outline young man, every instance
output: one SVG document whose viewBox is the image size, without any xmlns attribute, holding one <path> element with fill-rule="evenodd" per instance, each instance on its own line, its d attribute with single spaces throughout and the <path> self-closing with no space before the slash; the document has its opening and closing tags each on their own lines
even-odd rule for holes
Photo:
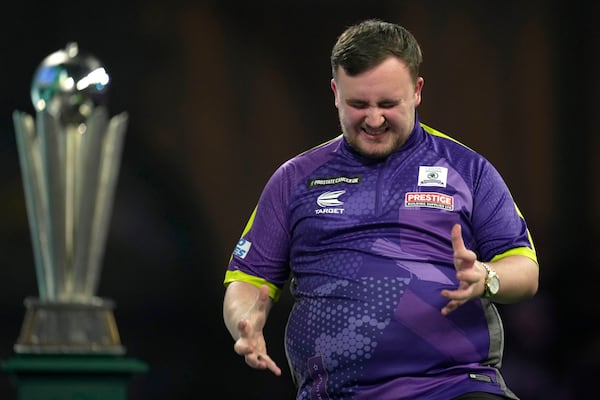
<svg viewBox="0 0 600 400">
<path fill-rule="evenodd" d="M 513 303 L 532 297 L 538 289 L 538 266 L 536 253 L 526 224 L 500 174 L 485 158 L 453 139 L 420 122 L 416 109 L 421 101 L 424 79 L 418 75 L 422 56 L 417 40 L 404 27 L 378 20 L 368 20 L 351 27 L 341 34 L 331 52 L 332 88 L 343 134 L 284 163 L 270 178 L 232 256 L 225 276 L 224 321 L 235 342 L 234 349 L 252 367 L 281 374 L 281 368 L 268 356 L 263 330 L 271 307 L 289 278 L 295 303 L 287 322 L 285 344 L 290 368 L 298 388 L 297 399 L 517 399 L 500 374 L 504 337 L 501 320 L 494 303 Z"/>
</svg>

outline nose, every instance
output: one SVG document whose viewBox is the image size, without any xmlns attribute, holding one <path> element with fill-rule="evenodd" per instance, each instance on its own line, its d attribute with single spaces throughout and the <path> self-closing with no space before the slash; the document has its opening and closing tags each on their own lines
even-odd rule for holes
<svg viewBox="0 0 600 400">
<path fill-rule="evenodd" d="M 372 107 L 367 110 L 365 121 L 365 123 L 370 127 L 372 127 L 377 128 L 381 126 L 385 123 L 385 117 L 381 109 L 380 109 L 376 107 Z"/>
</svg>

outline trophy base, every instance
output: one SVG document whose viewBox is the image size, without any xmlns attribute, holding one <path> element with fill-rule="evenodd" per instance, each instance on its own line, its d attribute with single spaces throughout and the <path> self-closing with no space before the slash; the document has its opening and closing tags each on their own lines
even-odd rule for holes
<svg viewBox="0 0 600 400">
<path fill-rule="evenodd" d="M 34 298 L 25 298 L 26 314 L 17 343 L 14 346 L 14 352 L 22 354 L 112 354 L 120 355 L 125 353 L 125 349 L 121 344 L 113 312 L 114 303 L 108 299 L 94 298 L 87 302 L 51 301 Z"/>
</svg>

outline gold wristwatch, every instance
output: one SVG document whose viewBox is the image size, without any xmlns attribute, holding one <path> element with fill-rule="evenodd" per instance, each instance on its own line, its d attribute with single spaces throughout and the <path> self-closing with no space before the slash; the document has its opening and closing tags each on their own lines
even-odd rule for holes
<svg viewBox="0 0 600 400">
<path fill-rule="evenodd" d="M 500 281 L 498 276 L 495 270 L 487 264 L 482 262 L 482 264 L 486 270 L 487 274 L 485 281 L 484 290 L 482 297 L 489 299 L 494 297 L 498 293 L 500 286 Z"/>
</svg>

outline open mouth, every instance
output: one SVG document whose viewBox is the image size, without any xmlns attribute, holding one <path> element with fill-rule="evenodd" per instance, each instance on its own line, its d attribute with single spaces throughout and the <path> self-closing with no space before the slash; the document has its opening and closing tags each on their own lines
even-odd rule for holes
<svg viewBox="0 0 600 400">
<path fill-rule="evenodd" d="M 384 127 L 386 128 L 372 129 L 370 129 L 362 128 L 362 131 L 366 136 L 376 138 L 374 137 L 378 137 L 384 134 L 388 131 L 388 127 Z"/>
</svg>

